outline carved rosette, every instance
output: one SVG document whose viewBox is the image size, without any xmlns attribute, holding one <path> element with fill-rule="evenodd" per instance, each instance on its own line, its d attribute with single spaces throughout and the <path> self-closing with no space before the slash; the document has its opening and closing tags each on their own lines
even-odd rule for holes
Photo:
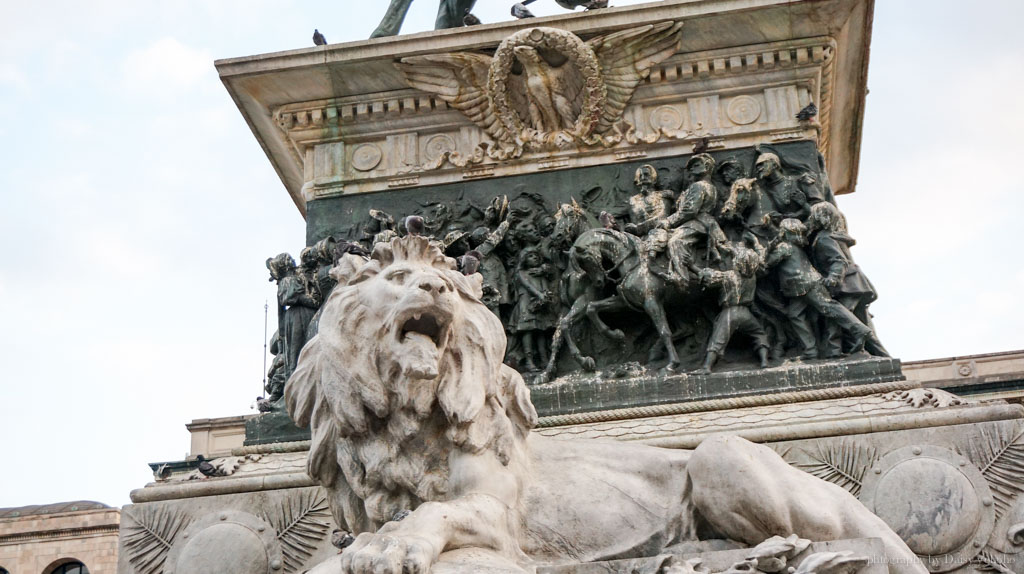
<svg viewBox="0 0 1024 574">
<path fill-rule="evenodd" d="M 488 74 L 488 92 L 500 120 L 511 133 L 527 141 L 539 138 L 549 140 L 557 134 L 544 134 L 528 129 L 519 115 L 511 104 L 508 79 L 516 59 L 514 49 L 519 46 L 527 46 L 539 50 L 551 50 L 567 58 L 565 65 L 571 65 L 578 69 L 584 79 L 582 111 L 577 118 L 571 134 L 576 138 L 584 138 L 594 133 L 607 97 L 607 93 L 597 57 L 593 50 L 576 35 L 559 29 L 539 27 L 520 31 L 505 39 L 497 49 Z"/>
</svg>

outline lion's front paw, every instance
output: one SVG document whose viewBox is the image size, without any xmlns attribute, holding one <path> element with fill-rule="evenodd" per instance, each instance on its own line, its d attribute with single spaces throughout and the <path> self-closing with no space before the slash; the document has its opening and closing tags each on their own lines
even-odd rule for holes
<svg viewBox="0 0 1024 574">
<path fill-rule="evenodd" d="M 427 540 L 413 536 L 397 536 L 385 534 L 364 533 L 359 536 L 354 544 L 343 552 L 341 564 L 343 574 L 426 574 L 438 553 Z"/>
</svg>

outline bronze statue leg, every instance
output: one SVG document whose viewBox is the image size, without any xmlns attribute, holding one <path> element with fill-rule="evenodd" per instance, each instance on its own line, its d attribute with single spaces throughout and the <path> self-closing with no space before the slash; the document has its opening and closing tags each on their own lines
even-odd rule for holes
<svg viewBox="0 0 1024 574">
<path fill-rule="evenodd" d="M 386 12 L 380 23 L 371 35 L 371 38 L 393 36 L 398 34 L 413 0 L 391 0 Z"/>
<path fill-rule="evenodd" d="M 624 335 L 619 329 L 613 330 L 607 326 L 600 317 L 600 313 L 606 311 L 617 311 L 626 310 L 630 308 L 620 296 L 615 295 L 608 298 L 590 303 L 587 307 L 586 312 L 589 319 L 598 329 L 601 334 L 616 341 L 623 341 Z"/>
<path fill-rule="evenodd" d="M 681 362 L 675 348 L 670 327 L 663 307 L 659 298 L 653 297 L 647 297 L 644 302 L 644 309 L 654 325 L 665 347 L 669 358 L 669 363 L 664 367 L 668 371 L 672 371 L 678 368 Z"/>
<path fill-rule="evenodd" d="M 754 545 L 774 535 L 786 536 L 793 534 L 814 541 L 875 537 L 883 540 L 891 572 L 899 574 L 923 574 L 928 571 L 897 534 L 845 490 L 792 467 L 768 447 L 755 444 L 738 437 L 727 436 L 706 439 L 696 449 L 687 465 L 687 472 L 692 482 L 692 500 L 698 511 L 719 532 L 732 539 Z"/>
<path fill-rule="evenodd" d="M 568 347 L 573 358 L 586 370 L 593 370 L 596 366 L 593 358 L 583 356 L 571 334 L 571 329 L 585 313 L 592 299 L 592 294 L 588 291 L 576 299 L 570 309 L 559 321 L 552 339 L 552 346 L 547 366 L 543 374 L 538 378 L 538 382 L 543 383 L 549 381 L 554 373 L 560 348 L 563 341 Z"/>
<path fill-rule="evenodd" d="M 466 10 L 471 10 L 475 4 L 476 0 L 440 0 L 437 17 L 435 23 L 435 29 L 438 30 L 458 27 L 463 26 L 463 20 Z"/>
</svg>

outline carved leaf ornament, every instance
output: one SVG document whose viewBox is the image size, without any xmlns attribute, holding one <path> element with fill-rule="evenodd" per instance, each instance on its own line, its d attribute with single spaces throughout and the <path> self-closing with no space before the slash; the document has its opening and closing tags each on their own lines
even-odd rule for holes
<svg viewBox="0 0 1024 574">
<path fill-rule="evenodd" d="M 138 508 L 126 513 L 134 524 L 127 526 L 124 538 L 124 547 L 128 553 L 129 561 L 139 574 L 156 574 L 163 571 L 164 562 L 175 538 L 189 523 L 187 517 L 180 511 L 158 506 Z"/>
<path fill-rule="evenodd" d="M 1024 429 L 1015 432 L 998 425 L 991 425 L 978 437 L 970 441 L 964 454 L 968 458 L 978 467 L 991 488 L 995 504 L 995 512 L 997 520 L 1010 509 L 1016 499 L 1024 490 L 1024 441 L 1020 441 L 1024 433 Z"/>
<path fill-rule="evenodd" d="M 295 572 L 310 558 L 330 528 L 330 524 L 326 521 L 330 516 L 325 498 L 316 491 L 308 491 L 298 496 L 290 498 L 282 503 L 274 512 L 264 512 L 264 520 L 273 526 L 277 533 L 277 538 L 281 545 L 285 572 Z"/>
<path fill-rule="evenodd" d="M 862 487 L 865 474 L 880 458 L 875 447 L 859 445 L 853 442 L 840 442 L 828 444 L 817 443 L 816 452 L 802 451 L 813 461 L 809 463 L 795 463 L 797 467 L 821 479 L 834 483 L 850 492 L 853 496 L 858 496 Z"/>
</svg>

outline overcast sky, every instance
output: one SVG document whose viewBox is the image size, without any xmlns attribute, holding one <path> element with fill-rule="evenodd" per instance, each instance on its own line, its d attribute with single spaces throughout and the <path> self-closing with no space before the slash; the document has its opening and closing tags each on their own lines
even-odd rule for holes
<svg viewBox="0 0 1024 574">
<path fill-rule="evenodd" d="M 332 42 L 367 38 L 382 14 L 386 1 L 120 0 L 5 2 L 0 26 L 0 303 L 0 434 L 3 438 L 0 507 L 89 498 L 118 506 L 152 478 L 146 462 L 184 459 L 190 443 L 184 424 L 193 419 L 247 414 L 261 389 L 265 302 L 275 297 L 263 260 L 283 250 L 297 254 L 304 242 L 304 222 L 216 75 L 212 60 L 308 46 L 315 26 Z M 1024 258 L 1019 247 L 1024 205 L 1020 163 L 1024 161 L 1023 40 L 1024 2 L 883 0 L 876 7 L 858 193 L 839 198 L 858 243 L 853 254 L 882 294 L 873 309 L 881 339 L 895 355 L 907 360 L 1024 349 Z M 437 2 L 418 0 L 405 24 L 407 33 L 431 28 Z M 507 19 L 509 0 L 480 0 L 477 12 L 486 23 Z M 552 0 L 539 0 L 530 7 L 539 15 L 562 13 Z"/>
</svg>

